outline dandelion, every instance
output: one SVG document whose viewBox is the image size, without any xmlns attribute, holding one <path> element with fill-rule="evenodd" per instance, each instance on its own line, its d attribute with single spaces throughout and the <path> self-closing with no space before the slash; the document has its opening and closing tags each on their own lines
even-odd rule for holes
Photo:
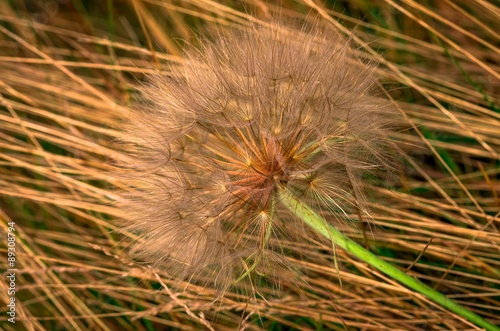
<svg viewBox="0 0 500 331">
<path fill-rule="evenodd" d="M 286 252 L 279 244 L 281 239 L 292 240 L 318 232 L 372 264 L 375 258 L 335 229 L 354 220 L 365 221 L 371 218 L 366 202 L 369 185 L 391 170 L 395 148 L 388 136 L 392 121 L 392 108 L 389 102 L 378 96 L 373 75 L 374 66 L 358 59 L 346 40 L 334 32 L 317 24 L 300 30 L 272 22 L 264 26 L 253 24 L 249 28 L 222 30 L 213 42 L 204 41 L 199 49 L 189 51 L 182 65 L 172 67 L 168 75 L 156 74 L 142 90 L 144 101 L 132 114 L 127 131 L 130 153 L 122 165 L 131 182 L 123 208 L 127 216 L 125 228 L 141 236 L 133 251 L 141 259 L 182 278 L 222 288 L 255 277 L 279 278 L 281 266 L 286 265 Z M 406 276 L 393 267 L 397 278 Z"/>
<path fill-rule="evenodd" d="M 205 42 L 199 51 L 187 53 L 183 66 L 173 68 L 168 76 L 157 74 L 143 90 L 145 103 L 133 113 L 129 129 L 135 149 L 127 165 L 136 181 L 125 208 L 128 219 L 128 228 L 143 237 L 134 250 L 143 259 L 190 276 L 201 270 L 216 272 L 221 280 L 232 274 L 237 278 L 253 270 L 266 275 L 266 259 L 277 256 L 280 251 L 274 240 L 293 236 L 304 227 L 280 202 L 277 194 L 280 189 L 285 189 L 299 197 L 333 224 L 350 219 L 353 213 L 369 217 L 364 201 L 368 175 L 375 175 L 387 168 L 392 146 L 387 137 L 388 103 L 374 95 L 373 67 L 356 59 L 350 47 L 339 35 L 317 25 L 299 30 L 274 24 L 263 27 L 254 25 L 249 29 L 222 31 L 214 42 Z"/>
</svg>

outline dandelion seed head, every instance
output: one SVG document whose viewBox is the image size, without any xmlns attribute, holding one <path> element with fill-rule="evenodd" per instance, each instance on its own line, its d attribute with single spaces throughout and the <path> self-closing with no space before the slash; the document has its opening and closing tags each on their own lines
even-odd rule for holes
<svg viewBox="0 0 500 331">
<path fill-rule="evenodd" d="M 283 264 L 287 257 L 281 255 L 279 263 L 271 263 L 280 255 L 279 240 L 290 238 L 303 227 L 279 204 L 277 189 L 286 188 L 315 208 L 331 223 L 344 222 L 359 210 L 366 214 L 366 175 L 389 169 L 393 145 L 387 136 L 390 120 L 388 102 L 378 97 L 374 91 L 373 66 L 358 59 L 346 41 L 339 34 L 317 25 L 297 30 L 277 22 L 264 26 L 254 24 L 250 28 L 222 30 L 213 42 L 204 41 L 201 48 L 187 52 L 185 63 L 172 67 L 168 75 L 154 74 L 142 89 L 144 100 L 132 113 L 127 130 L 131 147 L 128 161 L 121 165 L 130 180 L 125 195 L 126 228 L 142 237 L 133 248 L 138 257 L 189 280 L 199 279 L 216 286 L 225 287 L 244 276 L 277 274 L 271 269 Z"/>
</svg>

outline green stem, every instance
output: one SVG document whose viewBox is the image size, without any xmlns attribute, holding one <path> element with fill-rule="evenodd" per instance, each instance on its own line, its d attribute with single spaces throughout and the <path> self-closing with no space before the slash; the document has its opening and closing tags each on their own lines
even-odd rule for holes
<svg viewBox="0 0 500 331">
<path fill-rule="evenodd" d="M 338 245 L 355 256 L 417 292 L 425 295 L 435 302 L 455 313 L 467 319 L 476 325 L 486 329 L 499 331 L 500 328 L 488 322 L 478 315 L 448 298 L 446 296 L 403 272 L 389 263 L 384 261 L 352 240 L 330 225 L 319 215 L 312 209 L 283 188 L 279 193 L 280 201 L 291 211 L 314 230 L 333 241 L 335 245 Z"/>
</svg>

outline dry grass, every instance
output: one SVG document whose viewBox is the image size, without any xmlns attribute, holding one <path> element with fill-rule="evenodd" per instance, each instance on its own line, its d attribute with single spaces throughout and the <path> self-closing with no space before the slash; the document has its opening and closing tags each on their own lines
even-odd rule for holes
<svg viewBox="0 0 500 331">
<path fill-rule="evenodd" d="M 500 185 L 499 38 L 494 24 L 500 16 L 500 10 L 487 1 L 442 1 L 426 6 L 414 1 L 373 1 L 369 8 L 365 1 L 338 2 L 335 11 L 309 0 L 278 5 L 257 1 L 253 5 L 231 7 L 214 1 L 135 0 L 114 2 L 114 16 L 109 15 L 103 3 L 86 13 L 77 0 L 58 7 L 58 14 L 47 15 L 47 23 L 35 23 L 25 10 L 43 12 L 25 1 L 0 2 L 0 207 L 2 252 L 6 252 L 7 222 L 16 221 L 17 248 L 17 325 L 10 325 L 3 308 L 0 320 L 4 330 L 34 330 L 57 329 L 80 330 L 196 330 L 205 328 L 217 330 L 321 330 L 416 330 L 477 330 L 469 323 L 412 292 L 338 250 L 341 286 L 329 244 L 324 242 L 305 241 L 300 245 L 283 242 L 279 243 L 297 256 L 308 257 L 288 261 L 304 272 L 305 277 L 282 282 L 279 294 L 268 292 L 270 299 L 246 298 L 235 290 L 211 306 L 217 292 L 186 283 L 181 292 L 169 276 L 131 261 L 124 248 L 132 237 L 117 236 L 115 220 L 122 212 L 112 205 L 118 199 L 113 188 L 122 185 L 110 175 L 109 158 L 119 151 L 120 127 L 144 74 L 182 61 L 182 40 L 192 40 L 193 28 L 209 32 L 217 25 L 242 25 L 265 18 L 268 13 L 278 12 L 284 17 L 303 18 L 309 13 L 352 35 L 352 42 L 365 49 L 363 56 L 381 62 L 378 73 L 406 118 L 398 135 L 407 166 L 401 177 L 405 187 L 392 190 L 379 188 L 376 194 L 388 202 L 372 206 L 375 223 L 370 232 L 348 230 L 360 243 L 494 323 L 500 324 L 500 240 L 499 195 Z M 8 300 L 6 283 L 1 281 L 0 300 Z M 266 293 L 273 288 L 262 283 L 259 290 Z M 1 265 L 7 262 L 3 253 Z"/>
</svg>

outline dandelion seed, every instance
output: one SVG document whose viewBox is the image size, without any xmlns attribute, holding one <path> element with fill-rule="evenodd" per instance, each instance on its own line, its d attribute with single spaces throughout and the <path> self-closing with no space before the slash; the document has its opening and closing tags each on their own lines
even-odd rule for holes
<svg viewBox="0 0 500 331">
<path fill-rule="evenodd" d="M 286 189 L 312 207 L 330 223 L 347 222 L 358 214 L 369 215 L 365 202 L 368 182 L 364 176 L 388 170 L 393 146 L 387 135 L 389 119 L 388 103 L 374 95 L 373 67 L 356 59 L 346 41 L 334 32 L 316 25 L 299 30 L 275 23 L 265 27 L 254 25 L 248 29 L 222 31 L 215 42 L 205 42 L 199 51 L 188 52 L 182 67 L 173 67 L 168 77 L 158 74 L 150 77 L 150 83 L 142 89 L 145 102 L 133 112 L 127 133 L 133 146 L 127 163 L 121 164 L 131 180 L 123 208 L 127 216 L 127 229 L 139 234 L 141 238 L 133 250 L 138 257 L 178 276 L 224 288 L 240 280 L 257 276 L 271 277 L 287 259 L 279 245 L 280 240 L 292 240 L 303 228 L 300 221 L 281 204 L 277 193 L 278 189 Z"/>
</svg>

